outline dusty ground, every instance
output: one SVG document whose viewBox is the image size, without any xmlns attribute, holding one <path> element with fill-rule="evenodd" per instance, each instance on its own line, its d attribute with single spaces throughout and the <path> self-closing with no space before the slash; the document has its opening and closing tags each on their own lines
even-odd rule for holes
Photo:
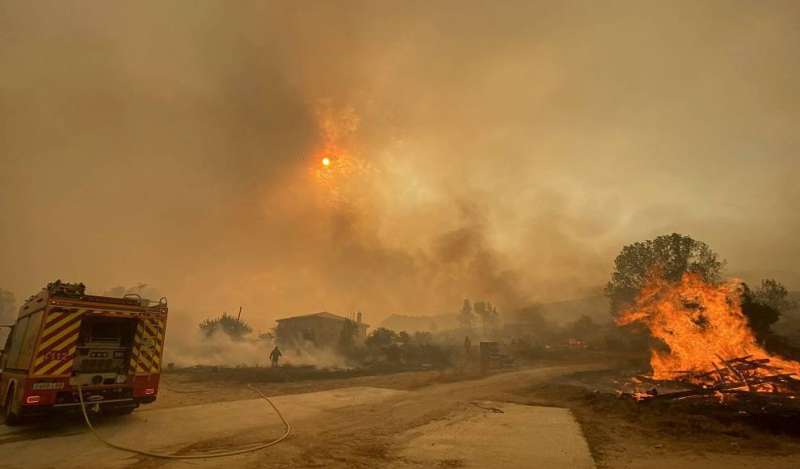
<svg viewBox="0 0 800 469">
<path fill-rule="evenodd" d="M 282 371 L 265 368 L 252 368 L 248 369 L 224 369 L 217 371 L 206 369 L 197 371 L 189 370 L 163 374 L 158 401 L 146 407 L 156 409 L 223 401 L 250 399 L 255 397 L 254 392 L 248 389 L 246 384 L 252 384 L 268 396 L 311 392 L 358 386 L 363 386 L 404 390 L 413 390 L 434 384 L 479 379 L 483 377 L 477 369 L 468 368 L 428 371 L 415 371 L 349 378 L 309 379 L 295 381 L 273 380 L 275 375 L 281 376 Z M 265 375 L 269 375 L 270 381 L 265 381 Z"/>
<path fill-rule="evenodd" d="M 311 391 L 358 385 L 422 391 L 415 402 L 401 405 L 408 408 L 407 423 L 395 421 L 390 425 L 383 422 L 382 409 L 371 409 L 364 420 L 354 418 L 343 426 L 350 431 L 346 437 L 336 421 L 325 433 L 328 443 L 318 442 L 322 449 L 332 443 L 378 430 L 377 435 L 391 435 L 417 423 L 412 416 L 431 420 L 470 400 L 487 399 L 533 405 L 543 405 L 570 408 L 579 421 L 599 468 L 672 468 L 684 465 L 707 468 L 795 468 L 800 466 L 800 421 L 797 434 L 776 433 L 773 429 L 741 419 L 706 415 L 702 412 L 671 405 L 643 407 L 637 404 L 617 399 L 610 391 L 609 383 L 598 383 L 598 392 L 584 384 L 595 379 L 586 373 L 603 373 L 610 363 L 591 359 L 587 362 L 572 364 L 540 364 L 536 374 L 511 372 L 482 379 L 476 370 L 427 371 L 320 381 L 314 380 L 291 383 L 262 383 L 257 386 L 269 394 Z M 251 391 L 226 389 L 223 384 L 206 376 L 199 379 L 191 374 L 166 375 L 165 383 L 171 389 L 196 391 L 208 387 L 215 390 L 209 394 L 226 399 L 251 398 Z M 177 394 L 166 391 L 159 406 L 203 402 L 207 393 Z M 355 453 L 372 453 L 389 457 L 391 445 L 385 437 L 364 439 L 372 442 L 371 450 L 360 450 Z M 315 458 L 307 454 L 307 463 L 312 464 Z M 396 413 L 390 413 L 386 418 L 394 420 Z M 364 459 L 365 468 L 370 466 L 368 457 Z"/>
<path fill-rule="evenodd" d="M 423 429 L 437 427 L 437 422 L 446 422 L 476 413 L 475 402 L 486 401 L 570 408 L 580 424 L 596 463 L 599 468 L 671 468 L 678 467 L 727 468 L 769 467 L 775 469 L 800 467 L 800 436 L 787 434 L 777 434 L 772 430 L 729 415 L 707 415 L 701 411 L 668 405 L 647 407 L 618 399 L 602 385 L 597 392 L 585 383 L 602 382 L 595 373 L 604 373 L 609 361 L 593 361 L 589 363 L 547 364 L 482 377 L 475 371 L 453 370 L 445 372 L 427 371 L 349 378 L 287 382 L 259 379 L 267 370 L 207 371 L 200 376 L 192 373 L 166 373 L 158 402 L 139 411 L 143 415 L 152 410 L 215 402 L 252 399 L 255 395 L 242 384 L 249 381 L 269 395 L 276 395 L 364 386 L 408 391 L 379 402 L 361 404 L 325 411 L 324 416 L 295 422 L 295 433 L 290 439 L 269 450 L 237 459 L 236 467 L 431 467 L 409 459 L 409 441 Z M 130 467 L 161 467 L 165 462 L 157 460 L 131 460 Z M 243 435 L 231 435 L 203 445 L 232 445 Z M 442 458 L 438 467 L 459 467 L 463 463 L 456 459 Z"/>
</svg>

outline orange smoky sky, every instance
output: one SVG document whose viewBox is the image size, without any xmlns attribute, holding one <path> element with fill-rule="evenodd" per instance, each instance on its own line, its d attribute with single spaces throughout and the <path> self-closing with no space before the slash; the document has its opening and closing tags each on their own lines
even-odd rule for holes
<svg viewBox="0 0 800 469">
<path fill-rule="evenodd" d="M 1 0 L 0 13 L 0 285 L 21 299 L 55 278 L 84 282 L 94 291 L 143 282 L 169 297 L 172 307 L 200 317 L 242 305 L 259 328 L 282 315 L 324 310 L 341 313 L 362 310 L 372 323 L 391 313 L 426 314 L 456 311 L 464 297 L 489 299 L 505 310 L 530 303 L 596 294 L 609 275 L 613 258 L 623 244 L 675 231 L 704 240 L 729 261 L 730 274 L 777 277 L 791 288 L 800 288 L 798 156 L 800 111 L 800 4 L 792 1 L 619 2 L 503 1 L 373 2 L 153 1 L 131 2 Z"/>
</svg>

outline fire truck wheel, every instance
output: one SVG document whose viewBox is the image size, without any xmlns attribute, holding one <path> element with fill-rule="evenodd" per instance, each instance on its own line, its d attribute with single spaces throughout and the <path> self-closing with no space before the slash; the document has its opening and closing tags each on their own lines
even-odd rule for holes
<svg viewBox="0 0 800 469">
<path fill-rule="evenodd" d="M 15 392 L 15 388 L 11 388 L 8 393 L 4 407 L 5 425 L 12 426 L 17 425 L 22 422 L 19 416 L 13 409 L 14 396 Z"/>
</svg>

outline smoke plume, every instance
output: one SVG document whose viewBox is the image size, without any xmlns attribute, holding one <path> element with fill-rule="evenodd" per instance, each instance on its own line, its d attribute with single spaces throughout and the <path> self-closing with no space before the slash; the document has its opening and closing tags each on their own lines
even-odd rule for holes
<svg viewBox="0 0 800 469">
<path fill-rule="evenodd" d="M 741 272 L 775 271 L 791 287 L 797 288 L 798 226 L 796 168 L 800 56 L 799 5 L 794 2 L 617 2 L 601 5 L 545 1 L 469 2 L 236 2 L 175 0 L 125 3 L 3 1 L 0 9 L 0 286 L 24 298 L 55 278 L 84 282 L 95 292 L 140 282 L 153 286 L 195 321 L 244 306 L 251 324 L 265 331 L 276 317 L 326 310 L 341 313 L 362 310 L 373 325 L 390 313 L 433 314 L 457 310 L 463 298 L 486 298 L 505 311 L 536 301 L 585 296 L 604 283 L 621 245 L 675 230 L 705 240 Z"/>
</svg>

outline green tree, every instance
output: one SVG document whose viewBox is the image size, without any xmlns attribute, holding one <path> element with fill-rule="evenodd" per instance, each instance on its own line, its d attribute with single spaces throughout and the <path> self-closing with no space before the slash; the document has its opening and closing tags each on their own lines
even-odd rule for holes
<svg viewBox="0 0 800 469">
<path fill-rule="evenodd" d="M 206 337 L 210 337 L 218 332 L 224 333 L 234 340 L 242 340 L 247 335 L 251 333 L 252 329 L 245 321 L 228 314 L 224 312 L 220 317 L 207 319 L 200 323 L 199 327 L 204 333 Z"/>
<path fill-rule="evenodd" d="M 496 307 L 493 306 L 491 302 L 484 302 L 483 301 L 474 303 L 473 307 L 475 315 L 480 319 L 484 336 L 489 336 L 494 335 L 497 331 L 497 325 L 499 317 Z"/>
<path fill-rule="evenodd" d="M 397 342 L 404 346 L 410 344 L 412 340 L 410 335 L 405 331 L 402 331 L 397 334 Z"/>
<path fill-rule="evenodd" d="M 487 313 L 484 319 L 484 327 L 489 335 L 497 335 L 499 328 L 499 314 L 497 308 L 489 302 L 487 308 Z"/>
<path fill-rule="evenodd" d="M 721 278 L 721 272 L 725 264 L 709 246 L 688 236 L 673 233 L 653 239 L 624 246 L 614 262 L 614 270 L 605 290 L 610 302 L 612 314 L 617 314 L 632 303 L 652 272 L 656 269 L 666 280 L 678 281 L 685 272 L 699 273 L 707 282 L 717 283 Z"/>
<path fill-rule="evenodd" d="M 463 330 L 469 333 L 472 331 L 474 318 L 473 309 L 468 299 L 465 299 L 463 303 L 461 311 L 458 318 Z"/>
<path fill-rule="evenodd" d="M 759 288 L 754 291 L 754 299 L 760 303 L 767 305 L 783 314 L 797 308 L 797 304 L 789 298 L 788 290 L 781 283 L 774 279 L 763 279 Z"/>
<path fill-rule="evenodd" d="M 413 342 L 417 344 L 425 346 L 433 343 L 433 335 L 431 332 L 421 331 L 416 331 L 413 336 Z"/>
<path fill-rule="evenodd" d="M 381 348 L 388 347 L 394 344 L 398 341 L 398 335 L 392 330 L 380 327 L 371 332 L 365 341 L 365 346 L 372 348 Z"/>
<path fill-rule="evenodd" d="M 794 309 L 797 305 L 788 298 L 788 291 L 781 283 L 773 279 L 764 279 L 756 290 L 751 290 L 746 283 L 742 283 L 742 297 L 741 308 L 757 338 L 764 341 L 771 333 L 771 328 L 780 318 L 782 314 Z"/>
<path fill-rule="evenodd" d="M 488 335 L 487 326 L 487 317 L 490 312 L 489 308 L 487 307 L 487 303 L 482 301 L 477 302 L 473 303 L 473 308 L 474 314 L 481 323 L 482 330 L 484 336 Z"/>
</svg>

